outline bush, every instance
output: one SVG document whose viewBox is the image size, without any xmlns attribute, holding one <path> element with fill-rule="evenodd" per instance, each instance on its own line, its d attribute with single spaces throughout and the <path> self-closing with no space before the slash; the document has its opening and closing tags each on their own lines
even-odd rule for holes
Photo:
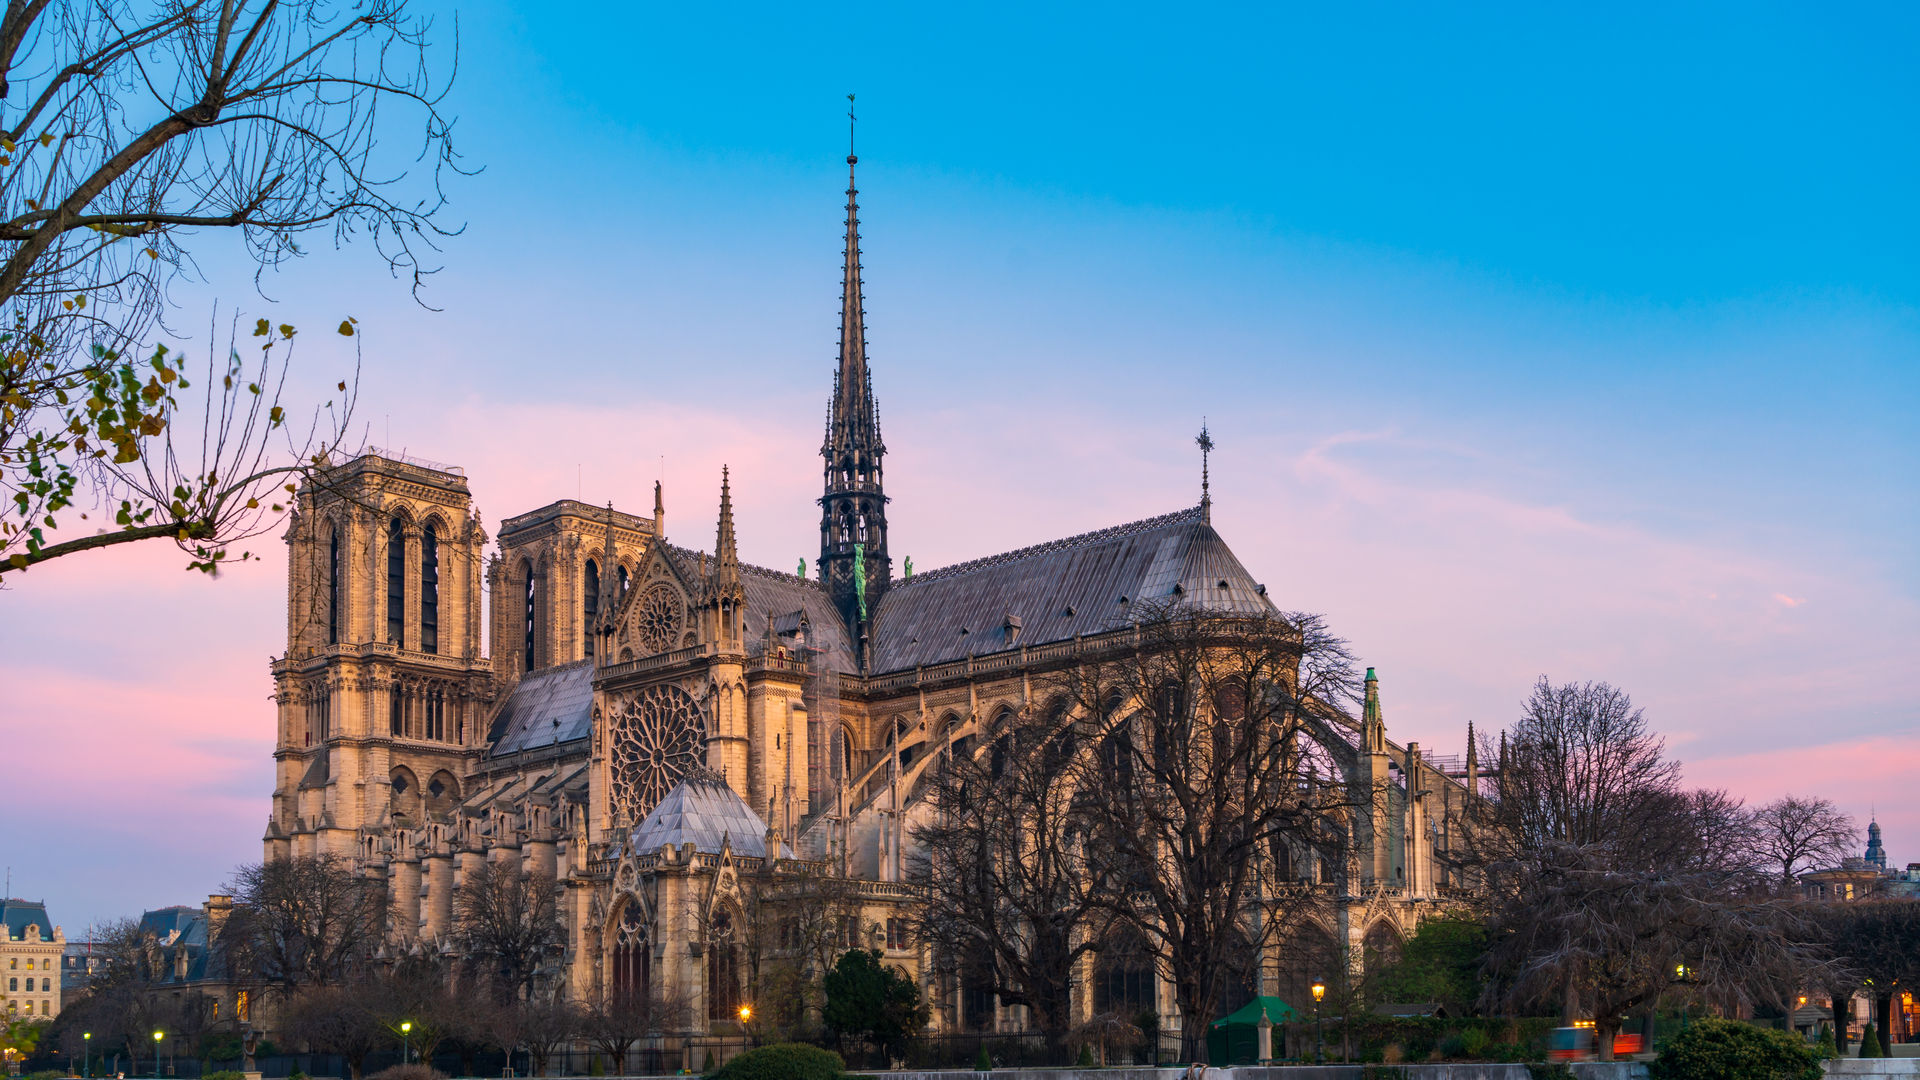
<svg viewBox="0 0 1920 1080">
<path fill-rule="evenodd" d="M 1859 1058 L 1880 1058 L 1885 1056 L 1884 1050 L 1881 1046 L 1875 1024 L 1871 1021 L 1865 1026 L 1861 1041 L 1859 1053 Z"/>
<path fill-rule="evenodd" d="M 1092 1068 L 1097 1066 L 1090 1043 L 1082 1043 L 1076 1064 L 1079 1068 Z"/>
<path fill-rule="evenodd" d="M 423 1064 L 407 1064 L 393 1066 L 372 1074 L 366 1080 L 447 1080 L 446 1076 Z"/>
<path fill-rule="evenodd" d="M 1839 1057 L 1835 1042 L 1832 1028 L 1823 1026 L 1820 1033 L 1820 1037 L 1815 1050 L 1822 1060 L 1833 1059 Z"/>
<path fill-rule="evenodd" d="M 1467 1058 L 1479 1059 L 1486 1056 L 1493 1039 L 1484 1028 L 1477 1027 L 1467 1029 L 1460 1034 L 1460 1053 Z"/>
<path fill-rule="evenodd" d="M 203 1073 L 201 1080 L 246 1080 L 245 1072 L 226 1070 L 207 1072 Z"/>
<path fill-rule="evenodd" d="M 838 1080 L 844 1069 L 843 1059 L 834 1052 L 806 1044 L 783 1043 L 753 1049 L 735 1056 L 715 1074 L 715 1080 Z"/>
<path fill-rule="evenodd" d="M 1799 1036 L 1724 1019 L 1703 1018 L 1668 1040 L 1649 1067 L 1649 1080 L 1821 1080 L 1822 1073 L 1817 1052 Z"/>
<path fill-rule="evenodd" d="M 983 1044 L 979 1050 L 974 1067 L 976 1071 L 987 1072 L 993 1070 L 993 1061 L 987 1049 Z"/>
<path fill-rule="evenodd" d="M 1465 1041 L 1464 1035 L 1459 1032 L 1450 1032 L 1442 1038 L 1439 1050 L 1441 1057 L 1445 1059 L 1461 1058 L 1466 1056 Z"/>
</svg>

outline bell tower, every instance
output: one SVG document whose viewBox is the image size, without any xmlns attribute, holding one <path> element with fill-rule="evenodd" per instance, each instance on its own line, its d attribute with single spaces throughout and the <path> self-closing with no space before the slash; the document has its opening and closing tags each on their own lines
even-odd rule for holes
<svg viewBox="0 0 1920 1080">
<path fill-rule="evenodd" d="M 854 156 L 849 154 L 840 356 L 822 450 L 824 468 L 819 575 L 850 633 L 863 669 L 867 662 L 867 638 L 871 617 L 891 581 L 882 462 L 885 452 L 866 356 Z"/>
</svg>

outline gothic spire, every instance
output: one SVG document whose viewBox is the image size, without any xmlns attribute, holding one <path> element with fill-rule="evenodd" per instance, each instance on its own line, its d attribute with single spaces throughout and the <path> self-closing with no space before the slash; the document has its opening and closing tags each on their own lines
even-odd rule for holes
<svg viewBox="0 0 1920 1080">
<path fill-rule="evenodd" d="M 843 261 L 843 288 L 840 350 L 822 453 L 824 466 L 821 531 L 820 579 L 840 613 L 854 643 L 857 660 L 864 666 L 869 620 L 891 582 L 891 562 L 887 546 L 886 507 L 882 462 L 885 452 L 866 354 L 855 156 L 850 149 Z"/>
<path fill-rule="evenodd" d="M 867 461 L 875 461 L 885 451 L 881 444 L 876 404 L 873 397 L 866 353 L 855 168 L 858 157 L 848 154 L 849 176 L 843 258 L 843 291 L 839 359 L 826 439 L 826 452 L 862 452 Z"/>
<path fill-rule="evenodd" d="M 718 595 L 738 597 L 742 594 L 742 589 L 730 492 L 730 480 L 728 467 L 723 465 L 723 480 L 716 537 L 714 587 Z"/>
<path fill-rule="evenodd" d="M 599 591 L 597 599 L 600 626 L 587 628 L 589 633 L 596 633 L 604 629 L 611 630 L 615 616 L 615 610 L 618 600 L 618 567 L 615 540 L 614 511 L 610 500 L 606 506 L 605 525 L 605 536 L 601 564 L 599 568 Z"/>
</svg>

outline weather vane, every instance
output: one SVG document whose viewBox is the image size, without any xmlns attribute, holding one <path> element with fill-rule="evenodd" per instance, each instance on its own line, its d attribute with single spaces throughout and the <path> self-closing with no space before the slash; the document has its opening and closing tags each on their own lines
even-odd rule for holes
<svg viewBox="0 0 1920 1080">
<path fill-rule="evenodd" d="M 854 111 L 855 94 L 850 93 L 846 96 L 849 103 L 849 156 L 850 162 L 854 157 L 854 134 L 857 118 Z"/>
</svg>

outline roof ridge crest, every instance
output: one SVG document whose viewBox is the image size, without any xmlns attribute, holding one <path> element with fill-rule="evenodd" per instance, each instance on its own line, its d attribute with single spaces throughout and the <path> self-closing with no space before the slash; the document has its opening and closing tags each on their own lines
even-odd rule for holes
<svg viewBox="0 0 1920 1080">
<path fill-rule="evenodd" d="M 930 580 L 943 580 L 990 567 L 1016 562 L 1056 551 L 1069 549 L 1184 522 L 1204 521 L 1204 508 L 1198 505 L 1165 514 L 1053 540 L 923 572 L 894 584 L 895 588 L 909 587 Z"/>
</svg>

